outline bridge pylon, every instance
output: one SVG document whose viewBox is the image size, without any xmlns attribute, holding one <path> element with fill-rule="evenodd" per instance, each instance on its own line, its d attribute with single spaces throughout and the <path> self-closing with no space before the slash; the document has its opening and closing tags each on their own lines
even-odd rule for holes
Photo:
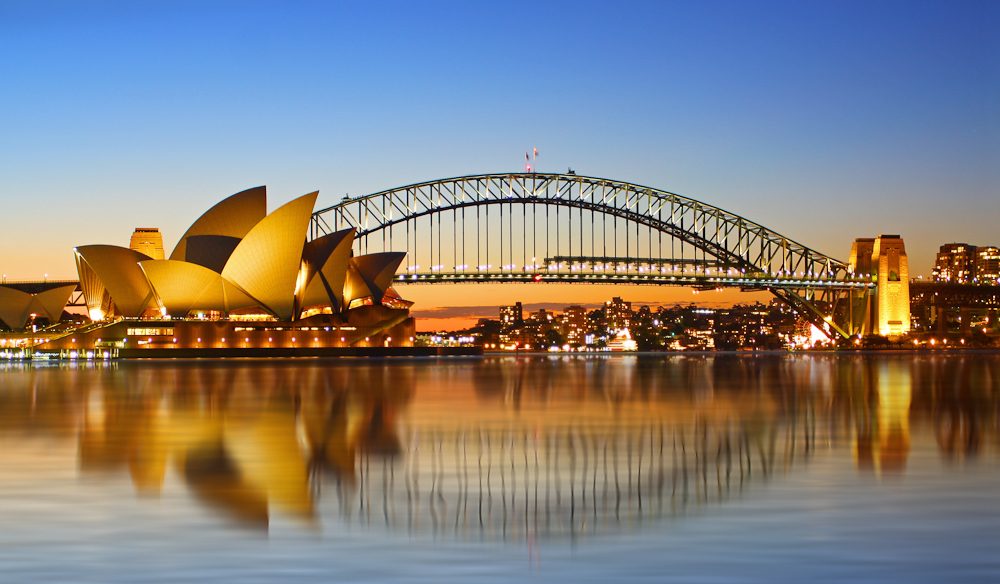
<svg viewBox="0 0 1000 584">
<path fill-rule="evenodd" d="M 894 338 L 907 334 L 911 327 L 908 260 L 903 239 L 898 235 L 880 235 L 875 238 L 857 238 L 852 245 L 848 269 L 852 275 L 868 279 L 876 286 L 851 295 L 848 304 L 847 326 L 856 334 L 863 336 L 878 335 Z"/>
</svg>

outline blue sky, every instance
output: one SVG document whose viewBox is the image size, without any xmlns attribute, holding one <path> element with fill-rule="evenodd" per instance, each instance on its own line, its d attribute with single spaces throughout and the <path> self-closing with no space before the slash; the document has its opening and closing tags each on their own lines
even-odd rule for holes
<svg viewBox="0 0 1000 584">
<path fill-rule="evenodd" d="M 273 205 L 318 188 L 321 205 L 333 203 L 345 193 L 359 194 L 429 178 L 520 169 L 525 149 L 538 146 L 540 171 L 566 170 L 647 184 L 698 198 L 751 218 L 831 255 L 846 258 L 853 237 L 898 232 L 906 238 L 914 273 L 928 273 L 936 246 L 953 240 L 1000 244 L 1000 5 L 996 2 L 350 2 L 52 2 L 0 0 L 0 201 L 0 269 L 13 277 L 72 276 L 71 246 L 98 242 L 126 244 L 133 226 L 150 225 L 162 228 L 169 247 L 199 213 L 229 193 L 267 183 Z"/>
</svg>

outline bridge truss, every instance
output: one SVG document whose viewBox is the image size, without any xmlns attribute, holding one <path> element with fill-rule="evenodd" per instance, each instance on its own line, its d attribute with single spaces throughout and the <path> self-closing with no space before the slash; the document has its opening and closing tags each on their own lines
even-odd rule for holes
<svg viewBox="0 0 1000 584">
<path fill-rule="evenodd" d="M 789 304 L 832 337 L 846 338 L 854 333 L 853 300 L 875 288 L 871 281 L 851 275 L 846 263 L 809 248 L 748 219 L 700 201 L 658 189 L 620 181 L 569 174 L 511 173 L 466 176 L 424 182 L 350 198 L 313 214 L 311 238 L 349 227 L 357 229 L 356 252 L 405 251 L 408 256 L 397 283 L 526 282 L 558 282 L 673 285 L 710 289 L 725 287 L 769 291 Z"/>
</svg>

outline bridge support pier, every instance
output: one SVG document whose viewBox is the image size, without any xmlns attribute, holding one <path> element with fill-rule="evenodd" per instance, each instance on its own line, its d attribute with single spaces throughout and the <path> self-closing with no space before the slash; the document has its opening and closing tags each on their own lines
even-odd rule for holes
<svg viewBox="0 0 1000 584">
<path fill-rule="evenodd" d="M 908 261 L 903 240 L 899 235 L 880 235 L 876 238 L 857 238 L 852 246 L 848 270 L 852 274 L 869 277 L 878 285 L 874 294 L 865 293 L 864 310 L 864 318 L 859 327 L 863 335 L 875 334 L 893 338 L 897 338 L 908 333 L 911 327 Z"/>
</svg>

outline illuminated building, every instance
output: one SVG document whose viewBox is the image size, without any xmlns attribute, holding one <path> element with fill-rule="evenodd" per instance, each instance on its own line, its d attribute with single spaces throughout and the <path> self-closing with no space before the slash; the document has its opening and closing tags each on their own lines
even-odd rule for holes
<svg viewBox="0 0 1000 584">
<path fill-rule="evenodd" d="M 282 321 L 299 320 L 309 308 L 345 313 L 351 308 L 382 303 L 404 254 L 391 252 L 350 257 L 353 230 L 343 230 L 306 243 L 306 233 L 317 193 L 309 193 L 282 206 L 269 215 L 263 215 L 263 187 L 235 194 L 209 210 L 185 233 L 168 260 L 157 260 L 136 251 L 109 245 L 79 246 L 75 251 L 83 290 L 90 312 L 133 318 L 148 316 L 150 312 L 182 319 L 192 313 L 231 315 L 256 314 Z"/>
<path fill-rule="evenodd" d="M 156 260 L 160 260 L 164 259 L 164 252 L 162 236 L 158 228 L 137 227 L 134 231 L 130 239 L 129 249 L 136 251 Z"/>
<path fill-rule="evenodd" d="M 933 281 L 957 283 L 968 283 L 974 280 L 977 255 L 975 246 L 964 243 L 951 243 L 940 246 L 932 273 Z"/>
<path fill-rule="evenodd" d="M 172 348 L 244 348 L 402 345 L 411 343 L 414 332 L 407 303 L 391 287 L 393 277 L 405 254 L 392 252 L 352 256 L 354 229 L 341 230 L 307 242 L 307 232 L 317 192 L 298 197 L 266 215 L 266 190 L 262 186 L 235 194 L 209 209 L 185 232 L 168 259 L 157 259 L 140 251 L 109 245 L 78 246 L 74 251 L 83 295 L 92 320 L 108 322 L 104 331 L 84 337 L 97 343 L 117 342 L 122 349 L 136 346 Z M 134 325 L 135 319 L 160 320 L 168 324 Z M 126 321 L 126 327 L 113 327 L 115 319 Z M 47 348 L 72 349 L 64 342 Z M 281 323 L 307 323 L 291 328 Z M 139 329 L 154 331 L 136 334 Z"/>
<path fill-rule="evenodd" d="M 964 243 L 949 243 L 941 246 L 937 254 L 933 272 L 933 281 L 964 284 L 973 283 L 989 284 L 994 285 L 1000 282 L 1000 248 L 993 246 L 977 246 Z"/>
<path fill-rule="evenodd" d="M 124 247 L 108 245 L 91 245 L 75 248 L 74 253 L 80 281 L 90 318 L 98 321 L 115 314 L 127 317 L 140 317 L 153 311 L 153 293 L 150 285 L 139 266 L 139 262 L 149 260 L 148 256 Z"/>
<path fill-rule="evenodd" d="M 500 306 L 500 317 L 501 325 L 504 329 L 517 327 L 523 325 L 523 308 L 521 302 L 517 302 L 513 305 L 505 306 Z"/>
<path fill-rule="evenodd" d="M 516 348 L 524 343 L 521 333 L 521 329 L 524 324 L 522 302 L 517 302 L 512 305 L 500 307 L 500 330 L 499 341 L 502 346 Z"/>
<path fill-rule="evenodd" d="M 995 285 L 1000 283 L 1000 248 L 993 246 L 977 247 L 975 259 L 975 278 L 979 283 Z"/>
<path fill-rule="evenodd" d="M 566 342 L 572 345 L 580 345 L 584 344 L 586 335 L 588 331 L 588 326 L 586 309 L 582 306 L 576 305 L 566 307 L 563 313 L 560 317 L 560 333 Z"/>
<path fill-rule="evenodd" d="M 35 318 L 45 318 L 51 323 L 58 322 L 69 299 L 76 287 L 76 283 L 58 282 L 46 283 L 38 282 L 22 283 L 4 282 L 0 287 L 0 323 L 11 329 L 23 329 Z"/>
<path fill-rule="evenodd" d="M 616 331 L 626 329 L 630 326 L 632 316 L 631 303 L 624 301 L 619 297 L 615 297 L 610 301 L 606 302 L 606 316 L 609 329 Z"/>
</svg>

